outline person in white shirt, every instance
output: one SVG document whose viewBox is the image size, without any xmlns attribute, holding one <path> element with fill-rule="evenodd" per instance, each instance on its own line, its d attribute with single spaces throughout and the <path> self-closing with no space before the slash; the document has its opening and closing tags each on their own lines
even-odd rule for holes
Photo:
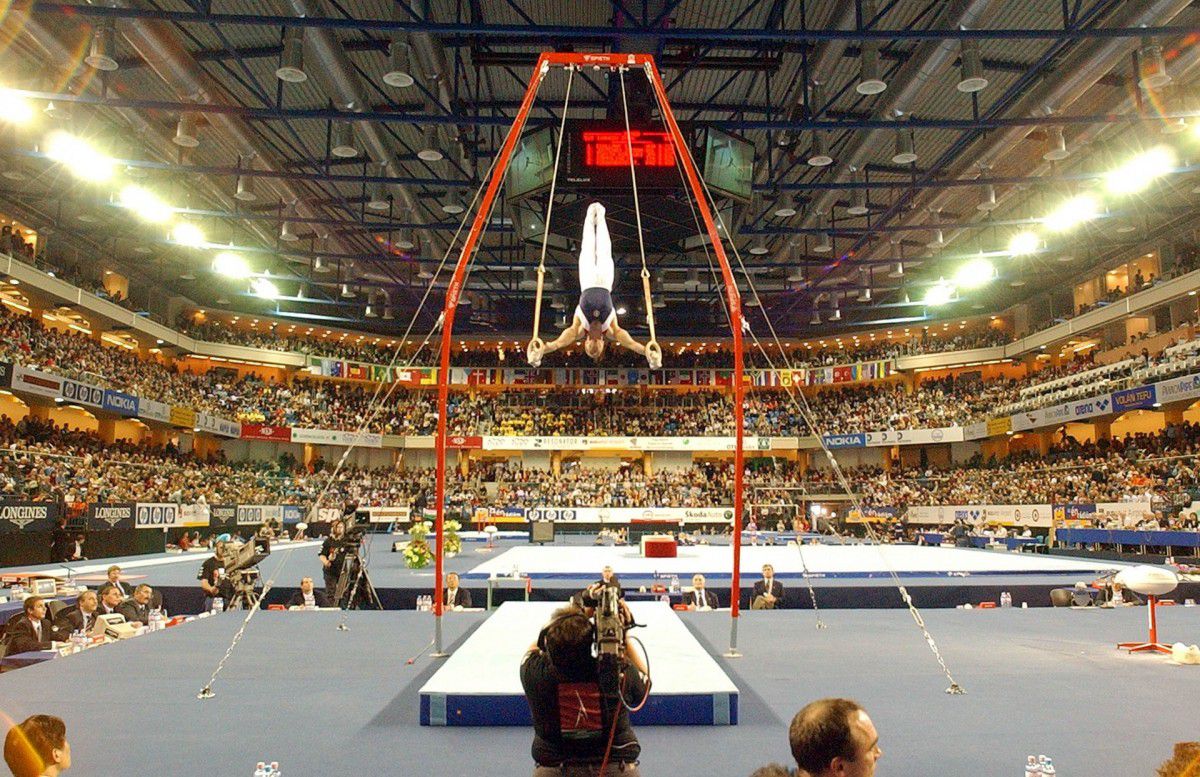
<svg viewBox="0 0 1200 777">
<path fill-rule="evenodd" d="M 444 602 L 446 608 L 453 610 L 461 610 L 472 607 L 472 600 L 470 591 L 459 587 L 459 574 L 451 572 L 446 576 L 446 586 Z"/>
<path fill-rule="evenodd" d="M 707 590 L 704 576 L 700 574 L 695 574 L 692 580 L 694 590 L 685 597 L 685 603 L 688 609 L 693 611 L 700 610 L 717 609 L 720 605 L 716 594 Z"/>
</svg>

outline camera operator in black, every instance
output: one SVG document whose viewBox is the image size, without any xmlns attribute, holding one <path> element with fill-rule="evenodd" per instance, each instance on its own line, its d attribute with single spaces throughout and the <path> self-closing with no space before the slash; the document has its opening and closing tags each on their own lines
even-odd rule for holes
<svg viewBox="0 0 1200 777">
<path fill-rule="evenodd" d="M 630 723 L 626 706 L 640 705 L 646 695 L 650 677 L 644 661 L 626 635 L 623 656 L 605 656 L 616 661 L 610 678 L 602 677 L 601 660 L 594 652 L 596 635 L 592 609 L 572 604 L 558 610 L 524 658 L 521 669 L 522 685 L 530 707 L 535 733 L 532 749 L 535 766 L 533 777 L 595 777 L 608 752 L 608 768 L 598 777 L 639 777 L 637 762 L 641 747 Z M 601 584 L 595 584 L 580 597 L 585 604 L 594 603 Z M 619 603 L 625 624 L 632 624 L 632 618 L 623 600 Z M 625 704 L 617 696 L 617 688 Z"/>
<path fill-rule="evenodd" d="M 326 595 L 332 600 L 334 596 L 345 559 L 347 548 L 345 540 L 345 524 L 343 520 L 336 520 L 330 526 L 330 536 L 325 539 L 319 552 L 319 557 L 323 567 L 323 573 Z"/>
</svg>

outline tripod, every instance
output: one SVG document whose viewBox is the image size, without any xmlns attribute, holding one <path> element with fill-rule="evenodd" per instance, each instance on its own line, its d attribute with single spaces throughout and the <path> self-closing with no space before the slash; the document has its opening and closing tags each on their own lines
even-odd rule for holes
<svg viewBox="0 0 1200 777">
<path fill-rule="evenodd" d="M 364 564 L 356 549 L 352 549 L 347 552 L 343 561 L 335 592 L 335 602 L 345 609 L 363 609 L 370 608 L 382 610 L 382 605 Z"/>
<path fill-rule="evenodd" d="M 261 596 L 260 591 L 255 588 L 259 577 L 258 569 L 248 569 L 234 574 L 229 581 L 233 591 L 225 609 L 242 609 L 249 610 L 257 607 Z"/>
</svg>

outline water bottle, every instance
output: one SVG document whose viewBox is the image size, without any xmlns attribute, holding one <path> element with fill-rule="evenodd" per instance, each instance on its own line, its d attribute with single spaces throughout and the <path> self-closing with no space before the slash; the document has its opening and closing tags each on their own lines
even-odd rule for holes
<svg viewBox="0 0 1200 777">
<path fill-rule="evenodd" d="M 1007 608 L 1011 607 L 1012 603 L 1012 598 L 1010 592 L 1005 591 L 1000 594 L 1000 606 L 1003 608 Z"/>
<path fill-rule="evenodd" d="M 270 770 L 269 774 L 273 777 L 280 777 L 281 773 L 278 762 L 270 762 Z"/>
<path fill-rule="evenodd" d="M 1057 774 L 1051 758 L 1044 755 L 1040 755 L 1039 758 L 1042 777 L 1052 777 Z"/>
<path fill-rule="evenodd" d="M 1037 756 L 1035 755 L 1028 755 L 1024 771 L 1024 777 L 1041 777 L 1042 773 L 1041 766 Z"/>
<path fill-rule="evenodd" d="M 680 589 L 680 585 L 678 575 L 673 574 L 671 578 L 671 592 L 678 592 Z"/>
<path fill-rule="evenodd" d="M 224 601 L 222 597 L 214 597 L 212 605 L 212 613 L 217 614 L 223 612 L 224 608 Z"/>
<path fill-rule="evenodd" d="M 266 777 L 265 762 L 258 762 L 254 772 L 253 777 Z"/>
</svg>

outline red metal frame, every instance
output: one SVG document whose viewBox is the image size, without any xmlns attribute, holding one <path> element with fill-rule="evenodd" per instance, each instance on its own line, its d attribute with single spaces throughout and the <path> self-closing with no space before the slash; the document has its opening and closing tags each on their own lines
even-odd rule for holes
<svg viewBox="0 0 1200 777">
<path fill-rule="evenodd" d="M 644 68 L 649 76 L 661 113 L 664 118 L 721 269 L 725 287 L 734 347 L 734 410 L 735 420 L 733 562 L 731 589 L 731 616 L 736 619 L 740 612 L 740 576 L 744 450 L 743 429 L 744 369 L 740 295 L 699 175 L 682 133 L 669 106 L 665 87 L 652 55 L 611 53 L 548 53 L 541 55 L 514 121 L 500 150 L 494 170 L 481 200 L 453 273 L 445 299 L 438 385 L 438 417 L 436 443 L 436 489 L 434 614 L 439 619 L 443 612 L 443 556 L 448 395 L 450 356 L 454 318 L 461 292 L 466 265 L 478 241 L 541 82 L 550 67 Z"/>
<path fill-rule="evenodd" d="M 1156 595 L 1150 595 L 1147 602 L 1148 618 L 1148 642 L 1132 642 L 1118 643 L 1118 649 L 1125 649 L 1131 653 L 1138 652 L 1151 652 L 1168 654 L 1172 652 L 1170 647 L 1158 641 L 1156 609 L 1157 611 L 1158 601 Z"/>
</svg>

